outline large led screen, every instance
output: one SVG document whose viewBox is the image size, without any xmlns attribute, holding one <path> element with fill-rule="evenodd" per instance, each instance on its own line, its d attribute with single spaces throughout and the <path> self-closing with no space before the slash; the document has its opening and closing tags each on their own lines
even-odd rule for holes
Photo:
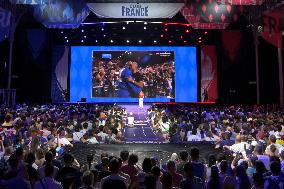
<svg viewBox="0 0 284 189">
<path fill-rule="evenodd" d="M 144 97 L 144 102 L 170 102 L 172 98 L 177 102 L 197 102 L 197 72 L 196 51 L 196 47 L 145 47 L 123 46 L 73 46 L 71 50 L 70 91 L 70 101 L 75 102 L 79 101 L 83 98 L 87 98 L 87 102 L 138 102 L 138 98 Z"/>
</svg>

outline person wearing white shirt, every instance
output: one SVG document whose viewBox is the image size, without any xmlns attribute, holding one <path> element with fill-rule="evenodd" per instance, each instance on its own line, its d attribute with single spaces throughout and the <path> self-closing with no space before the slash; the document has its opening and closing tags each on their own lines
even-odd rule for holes
<svg viewBox="0 0 284 189">
<path fill-rule="evenodd" d="M 275 149 L 277 149 L 276 154 L 277 155 L 282 151 L 284 150 L 283 146 L 279 144 L 276 144 L 276 136 L 274 135 L 272 135 L 269 137 L 270 145 L 267 146 L 265 152 L 265 154 L 269 155 L 270 154 L 271 154 L 270 148 L 272 144 L 273 145 L 277 148 Z"/>
<path fill-rule="evenodd" d="M 187 141 L 201 141 L 201 137 L 197 135 L 197 130 L 195 129 L 193 129 L 192 132 L 188 131 L 187 136 Z"/>
<path fill-rule="evenodd" d="M 45 167 L 45 176 L 44 178 L 40 180 L 35 183 L 34 189 L 63 189 L 62 185 L 58 182 L 54 180 L 53 175 L 54 170 L 54 166 L 50 164 L 47 164 Z"/>
<path fill-rule="evenodd" d="M 244 155 L 246 155 L 246 149 L 250 148 L 249 147 L 249 144 L 246 142 L 245 141 L 244 136 L 238 135 L 236 137 L 235 144 L 234 144 L 231 146 L 224 146 L 224 148 L 229 150 L 233 152 L 234 153 L 240 153 Z"/>
<path fill-rule="evenodd" d="M 103 132 L 104 128 L 104 126 L 99 126 L 99 128 L 100 132 L 96 135 L 100 137 L 101 137 L 103 143 L 104 143 L 108 135 L 107 134 Z"/>
</svg>

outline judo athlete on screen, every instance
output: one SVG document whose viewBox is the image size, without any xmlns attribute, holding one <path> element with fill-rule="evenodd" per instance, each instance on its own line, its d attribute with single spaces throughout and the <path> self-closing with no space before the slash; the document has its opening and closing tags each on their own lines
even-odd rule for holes
<svg viewBox="0 0 284 189">
<path fill-rule="evenodd" d="M 120 77 L 121 81 L 119 82 L 118 89 L 118 97 L 123 98 L 142 98 L 144 97 L 144 93 L 142 91 L 142 86 L 135 81 L 132 69 L 132 67 L 137 67 L 137 64 L 138 63 L 129 61 L 128 63 L 127 61 L 127 66 L 121 70 Z"/>
</svg>

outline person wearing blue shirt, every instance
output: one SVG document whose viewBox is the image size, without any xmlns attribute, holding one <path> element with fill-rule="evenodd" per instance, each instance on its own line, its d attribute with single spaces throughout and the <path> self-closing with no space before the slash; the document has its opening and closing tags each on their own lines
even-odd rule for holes
<svg viewBox="0 0 284 189">
<path fill-rule="evenodd" d="M 130 98 L 134 96 L 138 98 L 142 91 L 142 89 L 136 85 L 134 83 L 132 72 L 130 68 L 132 66 L 132 62 L 130 61 L 128 62 L 127 63 L 127 67 L 124 68 L 121 72 L 121 80 L 118 87 L 118 97 L 123 98 Z"/>
</svg>

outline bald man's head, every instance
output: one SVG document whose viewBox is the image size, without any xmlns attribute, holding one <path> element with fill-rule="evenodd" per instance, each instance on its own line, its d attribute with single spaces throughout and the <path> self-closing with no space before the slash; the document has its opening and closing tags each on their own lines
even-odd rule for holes
<svg viewBox="0 0 284 189">
<path fill-rule="evenodd" d="M 237 143 L 241 143 L 241 135 L 237 135 L 235 141 Z"/>
</svg>

